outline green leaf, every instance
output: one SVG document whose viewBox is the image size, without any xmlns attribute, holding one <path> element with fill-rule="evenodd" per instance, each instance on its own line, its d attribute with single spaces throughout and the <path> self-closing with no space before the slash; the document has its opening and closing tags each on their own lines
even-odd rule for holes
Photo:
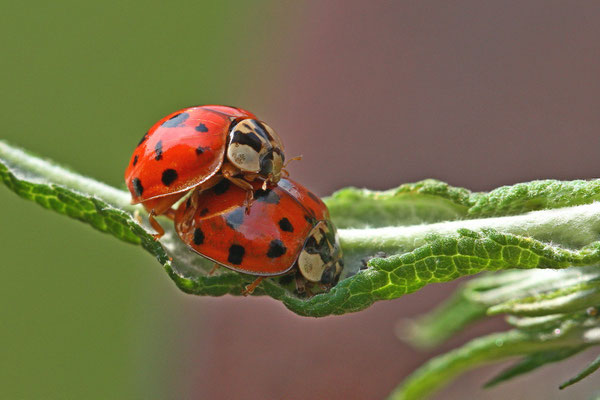
<svg viewBox="0 0 600 400">
<path fill-rule="evenodd" d="M 490 307 L 487 312 L 490 315 L 505 313 L 524 316 L 540 316 L 552 314 L 575 312 L 600 303 L 600 282 L 596 281 L 590 281 L 565 288 L 557 289 L 550 292 L 538 294 L 532 296 L 515 299 Z"/>
<path fill-rule="evenodd" d="M 299 298 L 277 278 L 265 280 L 256 291 L 256 295 L 268 295 L 279 300 L 297 314 L 316 317 L 360 311 L 377 301 L 401 297 L 431 283 L 445 282 L 462 276 L 511 268 L 566 268 L 572 265 L 592 265 L 600 262 L 600 243 L 596 242 L 596 233 L 600 228 L 600 203 L 594 203 L 599 181 L 582 181 L 568 182 L 546 181 L 501 188 L 489 193 L 472 193 L 440 182 L 429 180 L 384 192 L 358 191 L 354 189 L 339 192 L 328 200 L 336 218 L 333 222 L 349 228 L 339 230 L 347 268 L 342 281 L 329 292 L 307 299 Z M 158 242 L 154 241 L 146 225 L 141 225 L 132 215 L 141 208 L 129 205 L 129 194 L 73 172 L 0 141 L 0 177 L 7 186 L 20 196 L 60 213 L 85 222 L 128 243 L 139 244 L 156 257 L 181 290 L 198 295 L 240 294 L 244 286 L 252 281 L 253 277 L 223 269 L 213 276 L 206 274 L 213 265 L 191 251 L 176 237 L 170 224 L 166 219 L 167 234 Z M 539 208 L 539 203 L 551 209 L 506 217 L 475 219 L 476 215 L 493 215 L 505 211 L 511 213 Z M 361 229 L 351 228 L 351 223 L 361 224 L 360 214 L 373 207 L 373 224 Z M 405 226 L 385 226 L 376 228 L 397 213 L 394 223 L 447 220 L 443 222 Z M 384 250 L 390 257 L 370 259 L 368 269 L 357 273 L 362 259 Z M 566 204 L 570 198 L 575 206 L 552 209 Z M 360 209 L 361 202 L 366 209 Z"/>
<path fill-rule="evenodd" d="M 522 360 L 487 383 L 486 387 L 502 382 L 551 362 L 556 362 L 569 357 L 593 345 L 600 343 L 600 320 L 598 316 L 598 301 L 590 292 L 590 288 L 596 288 L 600 273 L 597 265 L 585 267 L 575 267 L 563 270 L 515 270 L 481 276 L 461 286 L 449 300 L 418 320 L 420 330 L 431 336 L 436 335 L 445 339 L 450 336 L 440 332 L 445 326 L 434 323 L 433 318 L 442 312 L 457 316 L 465 307 L 466 302 L 470 308 L 483 307 L 490 314 L 502 311 L 512 314 L 506 320 L 515 328 L 511 332 L 522 335 L 532 341 L 530 348 L 520 347 L 506 347 L 498 352 L 482 347 L 473 347 L 478 350 L 470 353 L 471 343 L 437 358 L 447 363 L 446 367 L 453 368 L 453 377 L 485 363 L 500 361 L 507 357 L 518 355 L 525 356 Z M 427 368 L 428 363 L 405 381 L 409 395 L 414 390 L 425 390 L 431 383 L 439 372 L 437 368 Z M 460 319 L 456 322 L 446 317 L 448 328 L 454 333 L 465 325 Z M 457 354 L 462 357 L 463 365 L 455 365 Z M 589 374 L 587 369 L 576 378 L 583 378 Z M 439 381 L 437 388 L 441 388 L 447 381 Z M 545 344 L 550 344 L 549 348 L 538 351 Z M 400 387 L 396 393 L 403 393 L 404 388 Z M 416 338 L 408 337 L 413 343 Z M 536 316 L 515 316 L 532 314 Z M 484 361 L 477 357 L 485 357 Z"/>
<path fill-rule="evenodd" d="M 170 264 L 167 254 L 148 232 L 133 219 L 131 212 L 141 208 L 130 206 L 128 194 L 104 184 L 77 174 L 49 161 L 41 159 L 0 141 L 0 178 L 7 187 L 23 198 L 34 201 L 43 207 L 89 224 L 100 231 L 108 233 L 125 242 L 141 245 L 155 256 L 164 265 Z"/>
<path fill-rule="evenodd" d="M 446 340 L 460 330 L 470 323 L 486 316 L 487 306 L 474 301 L 466 295 L 464 290 L 459 290 L 452 297 L 431 312 L 412 321 L 406 321 L 399 335 L 402 339 L 417 347 L 426 349 L 431 348 Z"/>
<path fill-rule="evenodd" d="M 469 324 L 488 315 L 494 315 L 500 313 L 513 313 L 521 315 L 544 315 L 578 311 L 599 303 L 595 293 L 585 289 L 597 286 L 600 275 L 600 270 L 595 266 L 589 267 L 577 267 L 561 270 L 510 270 L 500 273 L 483 275 L 460 286 L 454 295 L 430 312 L 407 324 L 401 338 L 416 346 L 429 348 L 443 342 Z M 524 319 L 519 319 L 519 324 L 523 324 Z M 520 312 L 522 305 L 525 309 Z"/>
<path fill-rule="evenodd" d="M 558 387 L 561 389 L 563 389 L 576 383 L 596 371 L 600 366 L 600 356 L 599 356 L 583 370 L 574 377 L 565 382 Z"/>
<path fill-rule="evenodd" d="M 411 225 L 423 223 L 430 223 L 464 218 L 468 213 L 471 193 L 467 189 L 453 187 L 437 180 L 429 179 L 420 182 L 405 184 L 395 189 L 384 191 L 372 191 L 367 189 L 347 188 L 338 191 L 325 200 L 332 216 L 339 228 L 357 228 Z"/>
<path fill-rule="evenodd" d="M 584 313 L 565 320 L 558 321 L 556 325 L 548 326 L 543 329 L 527 331 L 515 329 L 505 332 L 492 334 L 472 340 L 463 346 L 447 353 L 433 358 L 410 375 L 390 396 L 389 400 L 401 400 L 424 399 L 440 389 L 450 381 L 459 375 L 472 369 L 488 364 L 501 361 L 511 357 L 520 356 L 534 357 L 534 361 L 525 362 L 510 370 L 497 380 L 504 380 L 525 372 L 543 364 L 551 361 L 550 353 L 557 360 L 560 354 L 566 359 L 570 348 L 573 354 L 587 346 L 600 342 L 600 337 L 590 341 L 589 333 L 600 328 L 600 321 L 594 318 L 590 319 Z M 546 358 L 541 357 L 545 352 Z"/>
<path fill-rule="evenodd" d="M 486 389 L 516 377 L 523 374 L 534 370 L 549 363 L 561 361 L 574 355 L 588 348 L 585 346 L 560 348 L 559 349 L 536 353 L 530 355 L 524 358 L 513 366 L 503 371 L 495 377 L 488 381 L 484 386 Z"/>
<path fill-rule="evenodd" d="M 397 188 L 384 191 L 372 191 L 367 189 L 349 188 L 342 189 L 326 199 L 332 216 L 340 228 L 356 228 L 412 225 L 462 219 L 469 219 L 522 214 L 530 211 L 554 209 L 589 204 L 600 199 L 600 180 L 587 181 L 583 180 L 565 181 L 545 180 L 500 187 L 488 193 L 471 192 L 463 188 L 457 188 L 433 179 L 428 179 L 415 183 L 403 184 Z"/>
</svg>

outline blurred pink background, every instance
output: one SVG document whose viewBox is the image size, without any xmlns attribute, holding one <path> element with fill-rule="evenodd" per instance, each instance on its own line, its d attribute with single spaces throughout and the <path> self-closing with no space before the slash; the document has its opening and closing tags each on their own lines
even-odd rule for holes
<svg viewBox="0 0 600 400">
<path fill-rule="evenodd" d="M 600 2 L 590 2 L 535 1 L 465 2 L 312 1 L 292 8 L 279 2 L 264 13 L 264 21 L 276 21 L 277 30 L 268 24 L 256 24 L 268 44 L 248 72 L 250 77 L 235 103 L 252 110 L 276 129 L 285 140 L 287 155 L 303 154 L 305 159 L 290 166 L 292 175 L 322 196 L 347 185 L 383 189 L 426 178 L 436 178 L 477 191 L 529 180 L 546 178 L 569 179 L 598 177 L 600 141 Z M 181 377 L 189 398 L 232 399 L 318 398 L 323 399 L 382 399 L 411 371 L 432 355 L 419 353 L 397 340 L 393 332 L 396 322 L 431 309 L 456 287 L 454 283 L 431 286 L 413 295 L 374 306 L 357 314 L 313 320 L 295 316 L 275 301 L 264 298 L 185 298 L 187 320 L 197 321 L 186 334 Z M 465 376 L 438 395 L 438 399 L 505 399 L 508 392 L 518 399 L 562 399 L 593 392 L 595 377 L 561 393 L 556 387 L 596 354 L 585 354 L 561 365 L 550 366 L 490 390 L 479 389 L 500 368 L 496 366 Z M 475 326 L 437 351 L 453 348 L 476 334 L 505 328 L 501 318 Z"/>
</svg>

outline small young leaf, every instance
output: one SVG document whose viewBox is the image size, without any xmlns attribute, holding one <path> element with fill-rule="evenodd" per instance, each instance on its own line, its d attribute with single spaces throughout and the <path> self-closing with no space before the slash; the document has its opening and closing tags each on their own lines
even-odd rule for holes
<svg viewBox="0 0 600 400">
<path fill-rule="evenodd" d="M 463 188 L 457 188 L 433 179 L 428 179 L 419 182 L 404 184 L 397 188 L 384 191 L 372 191 L 367 189 L 349 188 L 342 189 L 326 199 L 333 217 L 340 228 L 357 228 L 414 225 L 454 220 L 516 215 L 539 210 L 545 210 L 589 204 L 600 199 L 600 180 L 585 181 L 581 180 L 567 181 L 543 180 L 500 187 L 488 193 L 472 192 Z"/>
<path fill-rule="evenodd" d="M 495 377 L 485 383 L 484 387 L 488 388 L 516 377 L 536 369 L 549 363 L 561 361 L 586 349 L 588 347 L 584 345 L 584 346 L 561 348 L 553 350 L 531 354 L 520 361 L 518 363 L 503 371 Z"/>
<path fill-rule="evenodd" d="M 412 321 L 402 321 L 398 324 L 397 335 L 402 339 L 417 347 L 424 348 L 431 348 L 446 340 L 468 324 L 485 316 L 487 310 L 487 306 L 473 301 L 465 294 L 464 290 L 460 290 L 434 310 Z"/>
<path fill-rule="evenodd" d="M 575 312 L 600 303 L 600 282 L 594 281 L 579 284 L 566 288 L 559 289 L 546 293 L 537 294 L 529 297 L 519 298 L 493 306 L 488 309 L 488 314 L 493 315 L 503 313 L 509 313 L 514 315 L 529 316 L 540 316 L 552 314 Z"/>
<path fill-rule="evenodd" d="M 599 356 L 583 370 L 574 377 L 565 382 L 559 386 L 561 390 L 578 382 L 589 375 L 596 371 L 600 366 L 600 356 Z"/>
<path fill-rule="evenodd" d="M 537 300 L 542 301 L 545 297 L 561 299 L 563 295 L 576 294 L 580 290 L 597 285 L 597 280 L 600 276 L 600 270 L 595 266 L 588 267 L 575 267 L 562 270 L 533 269 L 529 270 L 510 270 L 480 276 L 459 287 L 453 296 L 428 313 L 413 321 L 408 321 L 407 325 L 397 335 L 415 346 L 428 348 L 443 342 L 470 323 L 489 315 L 504 312 L 513 312 L 511 308 L 498 309 L 504 305 L 525 303 L 530 308 L 538 308 Z M 585 292 L 582 297 L 577 296 L 570 302 L 560 303 L 554 307 L 542 302 L 536 315 L 543 315 L 574 311 L 579 311 L 593 304 L 596 297 Z M 524 319 L 510 320 L 515 323 L 524 324 Z"/>
<path fill-rule="evenodd" d="M 590 320 L 582 314 L 573 319 L 562 321 L 558 326 L 536 331 L 523 331 L 515 329 L 505 332 L 492 334 L 474 339 L 461 347 L 436 357 L 430 360 L 414 372 L 390 395 L 389 400 L 423 400 L 440 389 L 457 376 L 470 370 L 489 363 L 496 362 L 515 356 L 525 356 L 533 354 L 554 352 L 558 350 L 570 348 L 574 349 L 591 345 L 585 338 L 590 329 L 599 329 L 600 321 L 596 320 Z M 523 368 L 522 373 L 527 372 Z"/>
<path fill-rule="evenodd" d="M 357 228 L 395 226 L 402 226 L 461 219 L 467 216 L 470 203 L 471 192 L 465 189 L 452 187 L 446 183 L 431 179 L 402 185 L 397 188 L 384 191 L 372 191 L 367 189 L 347 188 L 338 191 L 331 196 L 325 199 L 333 219 L 335 220 L 339 228 Z"/>
</svg>

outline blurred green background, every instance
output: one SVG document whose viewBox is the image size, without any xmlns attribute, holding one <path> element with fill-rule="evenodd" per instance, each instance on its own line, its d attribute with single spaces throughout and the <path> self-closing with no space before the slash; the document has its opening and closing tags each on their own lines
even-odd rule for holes
<svg viewBox="0 0 600 400">
<path fill-rule="evenodd" d="M 122 187 L 123 171 L 139 138 L 162 115 L 187 105 L 210 103 L 236 104 L 257 82 L 249 78 L 256 69 L 265 32 L 258 23 L 268 2 L 148 1 L 90 2 L 70 1 L 48 2 L 5 2 L 0 18 L 1 88 L 0 108 L 3 118 L 2 138 L 105 182 Z M 168 370 L 177 364 L 177 350 L 172 333 L 186 329 L 175 304 L 180 295 L 153 258 L 134 246 L 127 246 L 78 222 L 71 221 L 23 201 L 2 187 L 0 191 L 0 243 L 3 265 L 0 286 L 0 343 L 0 399 L 61 398 L 173 398 L 176 375 Z"/>
</svg>

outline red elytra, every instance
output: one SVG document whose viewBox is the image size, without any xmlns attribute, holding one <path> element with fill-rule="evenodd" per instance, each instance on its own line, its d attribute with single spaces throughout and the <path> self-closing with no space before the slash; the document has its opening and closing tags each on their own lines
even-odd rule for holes
<svg viewBox="0 0 600 400">
<path fill-rule="evenodd" d="M 255 199 L 246 211 L 244 190 L 224 180 L 212 188 L 202 192 L 194 192 L 188 200 L 180 205 L 175 215 L 175 228 L 182 241 L 199 254 L 217 263 L 235 271 L 263 277 L 283 275 L 297 267 L 299 274 L 307 281 L 329 287 L 336 284 L 343 267 L 342 254 L 335 229 L 329 218 L 327 207 L 320 199 L 298 183 L 287 179 L 282 179 L 277 186 L 264 190 L 259 182 L 253 182 Z"/>
<path fill-rule="evenodd" d="M 182 196 L 190 189 L 206 181 L 217 173 L 223 163 L 227 138 L 231 123 L 242 118 L 257 118 L 247 110 L 224 106 L 210 105 L 186 108 L 170 114 L 157 122 L 143 137 L 134 152 L 125 173 L 125 181 L 132 195 L 132 204 L 146 203 L 150 200 L 176 194 Z"/>
<path fill-rule="evenodd" d="M 156 123 L 141 140 L 134 152 L 125 173 L 125 181 L 131 193 L 133 204 L 142 203 L 150 215 L 150 223 L 159 232 L 158 237 L 164 232 L 153 216 L 164 214 L 170 217 L 174 216 L 171 206 L 193 188 L 204 189 L 210 187 L 224 177 L 246 190 L 248 195 L 248 203 L 252 187 L 248 182 L 260 178 L 270 184 L 276 184 L 280 178 L 284 163 L 283 146 L 277 134 L 263 122 L 257 120 L 255 115 L 245 110 L 228 106 L 209 105 L 185 108 L 168 115 Z"/>
</svg>

